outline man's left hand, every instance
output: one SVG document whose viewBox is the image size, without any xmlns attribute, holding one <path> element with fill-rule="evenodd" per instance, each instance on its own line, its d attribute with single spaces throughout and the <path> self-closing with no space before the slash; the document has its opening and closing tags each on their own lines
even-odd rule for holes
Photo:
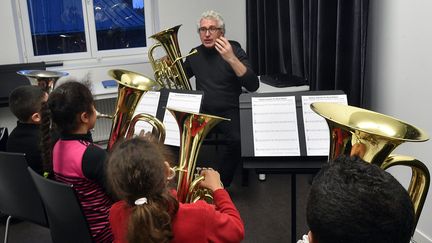
<svg viewBox="0 0 432 243">
<path fill-rule="evenodd" d="M 219 52 L 221 56 L 232 68 L 237 76 L 240 77 L 244 75 L 246 73 L 247 69 L 245 65 L 240 61 L 234 53 L 234 52 L 231 45 L 225 37 L 221 36 L 215 41 L 215 49 Z"/>
<path fill-rule="evenodd" d="M 224 60 L 230 63 L 236 59 L 236 56 L 235 56 L 231 45 L 227 39 L 224 37 L 222 36 L 217 39 L 216 40 L 215 44 L 215 48 L 221 55 Z"/>
</svg>

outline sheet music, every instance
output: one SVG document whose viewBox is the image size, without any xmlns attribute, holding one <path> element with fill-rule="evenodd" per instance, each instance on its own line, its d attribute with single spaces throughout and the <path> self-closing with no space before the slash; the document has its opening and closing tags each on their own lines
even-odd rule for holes
<svg viewBox="0 0 432 243">
<path fill-rule="evenodd" d="M 197 113 L 199 112 L 201 104 L 202 94 L 196 94 L 180 93 L 170 92 L 168 96 L 167 107 L 170 108 Z M 165 144 L 170 145 L 176 146 L 180 146 L 180 137 L 178 124 L 172 114 L 167 110 L 165 110 L 164 120 L 163 122 L 166 128 L 166 133 Z"/>
<path fill-rule="evenodd" d="M 140 101 L 137 106 L 135 111 L 134 116 L 140 113 L 143 113 L 152 115 L 156 117 L 157 110 L 160 97 L 160 92 L 156 91 L 148 91 L 142 96 Z M 142 121 L 138 121 L 135 126 L 135 133 L 133 134 L 137 135 L 142 131 L 140 130 L 144 130 L 144 132 L 151 132 L 153 128 L 149 123 Z"/>
<path fill-rule="evenodd" d="M 347 104 L 347 97 L 344 93 L 343 95 L 328 95 L 306 96 L 302 96 L 303 119 L 304 123 L 306 146 L 306 151 L 308 156 L 329 156 L 330 137 L 329 130 L 327 123 L 324 118 L 323 118 L 310 109 L 310 104 L 316 102 L 330 102 L 334 103 Z"/>
<path fill-rule="evenodd" d="M 253 138 L 254 140 L 254 156 L 300 156 L 300 150 L 298 132 L 296 109 L 295 96 L 280 96 L 278 97 L 252 97 L 251 101 L 252 109 Z"/>
</svg>

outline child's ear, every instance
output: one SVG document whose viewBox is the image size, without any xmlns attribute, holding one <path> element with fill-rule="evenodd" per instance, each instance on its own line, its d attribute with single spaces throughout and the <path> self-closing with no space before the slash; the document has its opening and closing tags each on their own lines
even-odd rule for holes
<svg viewBox="0 0 432 243">
<path fill-rule="evenodd" d="M 170 174 L 170 168 L 171 168 L 169 163 L 166 161 L 164 161 L 165 169 L 165 173 L 168 178 Z"/>
<path fill-rule="evenodd" d="M 308 233 L 308 237 L 309 243 L 317 243 L 315 240 L 314 236 L 313 238 L 313 234 L 310 230 Z"/>
<path fill-rule="evenodd" d="M 88 123 L 89 121 L 90 116 L 89 115 L 87 112 L 82 112 L 80 116 L 80 119 L 82 123 Z"/>
<path fill-rule="evenodd" d="M 37 113 L 32 114 L 31 119 L 31 123 L 38 124 L 42 123 L 41 122 L 41 120 L 42 118 L 40 113 L 36 112 Z"/>
</svg>

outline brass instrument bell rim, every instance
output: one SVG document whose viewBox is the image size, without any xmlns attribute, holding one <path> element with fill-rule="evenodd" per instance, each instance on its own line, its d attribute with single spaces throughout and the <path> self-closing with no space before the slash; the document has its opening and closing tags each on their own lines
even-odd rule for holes
<svg viewBox="0 0 432 243">
<path fill-rule="evenodd" d="M 203 116 L 210 118 L 223 120 L 226 121 L 231 121 L 231 119 L 217 116 L 213 115 L 211 115 L 203 113 L 199 113 L 188 111 L 183 110 L 175 108 L 174 110 L 174 108 L 166 107 L 167 110 L 172 111 L 182 112 L 187 113 L 192 115 Z"/>
<path fill-rule="evenodd" d="M 179 25 L 177 25 L 173 27 L 165 29 L 154 34 L 149 37 L 150 38 L 152 38 L 158 40 L 157 37 L 162 36 L 169 32 L 178 32 L 178 29 L 183 25 L 181 24 Z"/>
<path fill-rule="evenodd" d="M 129 88 L 136 89 L 140 91 L 158 91 L 163 88 L 162 87 L 159 83 L 152 79 L 142 74 L 133 71 L 122 69 L 112 69 L 108 71 L 108 75 L 114 79 L 119 85 L 125 86 Z M 128 82 L 127 82 L 123 79 L 126 77 L 130 80 L 134 80 L 133 76 L 138 77 L 139 77 L 144 80 L 136 85 L 133 85 Z M 123 76 L 126 75 L 125 77 Z"/>
<path fill-rule="evenodd" d="M 423 142 L 429 140 L 428 134 L 423 130 L 417 127 L 399 119 L 380 113 L 368 110 L 353 106 L 338 103 L 324 102 L 315 102 L 310 105 L 310 107 L 313 111 L 330 122 L 337 124 L 350 130 L 363 132 L 376 135 L 380 137 L 386 138 L 390 140 L 395 140 L 403 142 Z M 370 130 L 357 126 L 357 123 L 354 123 L 349 120 L 353 114 L 359 112 L 370 115 L 377 116 L 380 120 L 391 121 L 407 128 L 407 130 L 415 131 L 417 133 L 415 137 L 409 138 L 400 136 L 400 134 L 392 135 L 385 134 L 382 130 L 377 131 L 375 130 Z M 407 135 L 404 132 L 403 135 Z"/>
<path fill-rule="evenodd" d="M 38 79 L 39 78 L 58 78 L 66 76 L 70 75 L 69 74 L 69 73 L 61 71 L 57 71 L 41 70 L 19 70 L 21 71 L 17 71 L 17 74 L 24 76 Z"/>
</svg>

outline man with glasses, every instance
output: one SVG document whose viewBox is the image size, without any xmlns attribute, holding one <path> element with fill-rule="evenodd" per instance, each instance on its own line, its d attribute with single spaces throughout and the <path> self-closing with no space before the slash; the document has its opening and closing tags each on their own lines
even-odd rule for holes
<svg viewBox="0 0 432 243">
<path fill-rule="evenodd" d="M 247 55 L 238 42 L 228 40 L 224 37 L 225 31 L 225 24 L 220 14 L 212 10 L 203 13 L 198 23 L 198 32 L 202 44 L 195 48 L 198 52 L 194 55 L 188 56 L 184 64 L 185 73 L 189 78 L 195 75 L 197 90 L 202 90 L 204 94 L 202 106 L 202 112 L 231 119 L 231 121 L 224 121 L 218 124 L 214 131 L 222 135 L 227 142 L 227 149 L 223 154 L 217 165 L 224 186 L 230 186 L 237 166 L 240 161 L 240 134 L 239 111 L 239 96 L 244 86 L 248 91 L 254 91 L 258 89 L 259 85 L 258 78 L 251 68 Z"/>
</svg>

